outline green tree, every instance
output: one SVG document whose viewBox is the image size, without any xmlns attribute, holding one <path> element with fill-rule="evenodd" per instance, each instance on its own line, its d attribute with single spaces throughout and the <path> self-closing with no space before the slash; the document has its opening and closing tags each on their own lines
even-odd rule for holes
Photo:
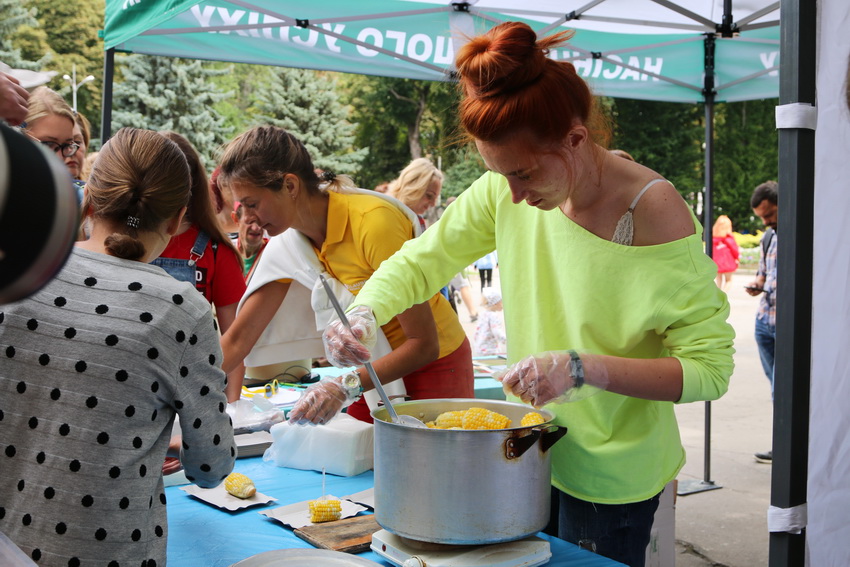
<svg viewBox="0 0 850 567">
<path fill-rule="evenodd" d="M 202 62 L 163 57 L 133 54 L 120 58 L 119 67 L 123 76 L 123 81 L 115 85 L 114 95 L 113 130 L 126 126 L 156 130 L 172 130 L 185 136 L 195 147 L 205 162 L 206 168 L 211 169 L 217 151 L 230 135 L 230 129 L 224 123 L 224 118 L 215 111 L 214 104 L 233 93 L 221 93 L 208 78 L 228 71 L 206 68 Z"/>
<path fill-rule="evenodd" d="M 233 95 L 221 100 L 214 105 L 215 110 L 224 118 L 224 123 L 235 133 L 242 132 L 256 123 L 257 90 L 259 85 L 265 84 L 275 68 L 263 65 L 235 63 L 236 64 L 208 62 L 210 68 L 227 69 L 226 73 L 208 78 L 223 92 L 233 92 Z"/>
<path fill-rule="evenodd" d="M 441 161 L 444 168 L 451 167 L 462 148 L 451 143 L 456 134 L 456 111 L 458 98 L 454 84 L 448 83 L 382 77 L 347 75 L 343 82 L 349 100 L 354 109 L 353 120 L 359 124 L 356 141 L 359 146 L 369 148 L 369 155 L 364 159 L 360 172 L 360 178 L 363 184 L 370 187 L 394 179 L 411 160 L 420 157 L 431 157 L 435 162 Z"/>
<path fill-rule="evenodd" d="M 721 104 L 717 106 L 716 135 L 716 154 L 714 176 L 715 185 L 714 204 L 715 217 L 720 214 L 729 215 L 735 230 L 751 232 L 763 228 L 761 221 L 754 217 L 749 203 L 751 195 L 756 186 L 767 180 L 776 180 L 778 176 L 778 133 L 775 127 L 775 109 L 778 99 L 768 99 Z"/>
<path fill-rule="evenodd" d="M 337 173 L 354 174 L 368 152 L 366 148 L 354 149 L 356 125 L 349 122 L 350 109 L 341 102 L 336 90 L 336 82 L 332 74 L 296 69 L 276 68 L 257 90 L 256 116 L 259 122 L 272 124 L 286 129 L 302 141 L 310 154 L 316 167 Z"/>
<path fill-rule="evenodd" d="M 24 7 L 19 0 L 0 0 L 0 60 L 11 67 L 32 70 L 41 70 L 43 52 L 31 60 L 22 51 L 16 40 L 21 28 L 37 28 L 39 24 L 36 18 L 37 9 L 33 7 Z"/>
<path fill-rule="evenodd" d="M 701 105 L 625 99 L 617 98 L 611 105 L 611 115 L 613 122 L 611 147 L 625 150 L 634 157 L 636 161 L 656 171 L 670 180 L 681 194 L 694 205 L 695 196 L 701 192 L 704 185 L 704 155 L 702 148 L 704 133 L 703 110 Z"/>
<path fill-rule="evenodd" d="M 443 199 L 453 196 L 457 196 L 465 190 L 487 170 L 483 162 L 474 145 L 466 145 L 457 151 L 455 162 L 445 170 L 442 194 Z"/>
</svg>

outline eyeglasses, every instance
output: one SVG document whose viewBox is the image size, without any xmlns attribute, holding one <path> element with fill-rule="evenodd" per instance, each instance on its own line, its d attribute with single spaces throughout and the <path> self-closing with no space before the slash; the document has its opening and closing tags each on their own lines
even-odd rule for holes
<svg viewBox="0 0 850 567">
<path fill-rule="evenodd" d="M 51 141 L 40 141 L 40 143 L 46 146 L 55 153 L 60 154 L 64 157 L 70 157 L 76 154 L 81 146 L 75 142 L 61 144 Z"/>
</svg>

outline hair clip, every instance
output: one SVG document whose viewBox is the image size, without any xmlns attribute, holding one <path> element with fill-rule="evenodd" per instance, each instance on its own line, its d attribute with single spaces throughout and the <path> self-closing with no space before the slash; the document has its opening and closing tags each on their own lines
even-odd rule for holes
<svg viewBox="0 0 850 567">
<path fill-rule="evenodd" d="M 138 217 L 132 216 L 128 216 L 126 222 L 127 226 L 131 227 L 132 228 L 138 228 L 140 223 L 140 219 Z"/>
</svg>

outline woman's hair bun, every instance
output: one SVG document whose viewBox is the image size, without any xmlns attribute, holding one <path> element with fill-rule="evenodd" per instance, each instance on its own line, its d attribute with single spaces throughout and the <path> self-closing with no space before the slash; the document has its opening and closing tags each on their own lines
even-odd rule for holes
<svg viewBox="0 0 850 567">
<path fill-rule="evenodd" d="M 478 97 L 500 96 L 525 87 L 537 81 L 544 72 L 548 59 L 548 49 L 538 44 L 536 33 L 529 25 L 518 22 L 506 22 L 495 27 L 486 34 L 474 38 L 459 50 L 456 62 L 459 73 L 462 77 L 467 96 Z"/>
</svg>

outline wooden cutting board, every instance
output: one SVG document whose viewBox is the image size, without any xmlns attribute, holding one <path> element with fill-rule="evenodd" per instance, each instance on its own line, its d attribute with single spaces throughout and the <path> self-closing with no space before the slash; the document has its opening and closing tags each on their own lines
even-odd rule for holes
<svg viewBox="0 0 850 567">
<path fill-rule="evenodd" d="M 361 516 L 357 516 L 336 521 L 306 526 L 294 530 L 295 535 L 318 548 L 328 549 L 342 552 L 355 553 L 366 551 L 370 548 L 372 534 L 383 528 L 375 521 L 374 514 Z"/>
</svg>

